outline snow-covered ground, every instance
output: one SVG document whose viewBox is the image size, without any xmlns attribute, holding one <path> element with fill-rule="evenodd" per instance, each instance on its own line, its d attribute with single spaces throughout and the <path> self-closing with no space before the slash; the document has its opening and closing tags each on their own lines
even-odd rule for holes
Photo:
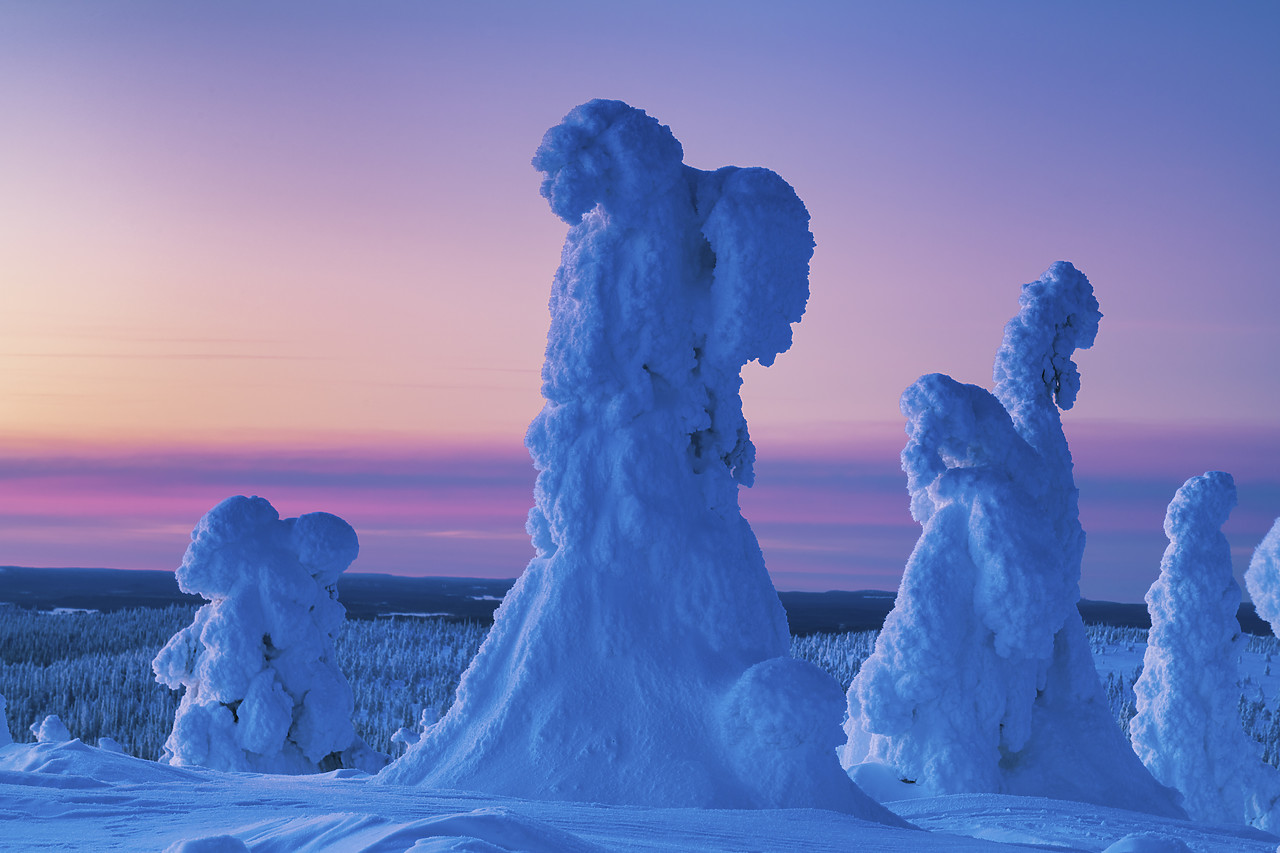
<svg viewBox="0 0 1280 853">
<path fill-rule="evenodd" d="M 275 851 L 525 851 L 532 853 L 615 850 L 658 851 L 992 851 L 1018 849 L 1101 851 L 1131 833 L 1156 833 L 1183 841 L 1191 850 L 1227 853 L 1273 853 L 1280 840 L 1247 827 L 1207 826 L 1066 801 L 989 795 L 960 795 L 896 802 L 892 809 L 923 831 L 886 827 L 832 812 L 811 809 L 743 811 L 631 807 L 527 800 L 371 784 L 365 775 L 345 770 L 319 776 L 291 777 L 170 767 L 71 742 L 56 744 L 17 744 L 0 748 L 0 850 L 162 850 L 181 843 L 228 835 L 220 844 L 188 849 Z"/>
</svg>

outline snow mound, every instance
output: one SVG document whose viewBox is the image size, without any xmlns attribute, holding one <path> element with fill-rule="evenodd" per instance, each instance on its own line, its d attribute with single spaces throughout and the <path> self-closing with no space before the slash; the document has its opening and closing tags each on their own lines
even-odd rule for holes
<svg viewBox="0 0 1280 853">
<path fill-rule="evenodd" d="M 603 853 L 603 848 L 536 819 L 521 815 L 502 807 L 490 807 L 407 822 L 393 822 L 384 818 L 358 814 L 331 814 L 313 818 L 271 822 L 240 833 L 256 853 L 288 853 L 303 849 L 341 849 L 390 853 L 411 850 L 415 853 L 593 853 Z"/>
<path fill-rule="evenodd" d="M 1129 727 L 1134 750 L 1158 780 L 1181 791 L 1186 809 L 1195 820 L 1218 822 L 1245 822 L 1270 830 L 1280 823 L 1280 815 L 1271 817 L 1280 788 L 1276 772 L 1262 762 L 1261 748 L 1239 725 L 1237 651 L 1241 633 L 1236 614 L 1242 595 L 1233 575 L 1230 546 L 1221 529 L 1236 504 L 1236 488 L 1230 473 L 1213 471 L 1186 481 L 1169 505 L 1163 527 L 1170 541 L 1162 559 L 1160 575 L 1145 596 L 1152 622 L 1141 675 L 1134 686 L 1137 711 Z"/>
<path fill-rule="evenodd" d="M 66 726 L 57 715 L 48 715 L 41 722 L 32 724 L 29 729 L 36 738 L 38 743 L 62 743 L 72 740 L 71 734 Z"/>
<path fill-rule="evenodd" d="M 1008 323 L 994 365 L 995 394 L 936 373 L 919 378 L 901 396 L 908 441 L 902 453 L 914 517 L 923 527 L 873 654 L 866 660 L 847 693 L 846 743 L 840 758 L 857 779 L 866 778 L 887 797 L 992 792 L 1103 803 L 1160 814 L 1181 815 L 1173 793 L 1156 783 L 1135 757 L 1111 715 L 1076 605 L 1083 544 L 1071 460 L 1058 409 L 1072 406 L 1080 386 L 1073 350 L 1093 344 L 1100 315 L 1089 280 L 1069 264 L 1060 262 L 1022 289 L 1019 314 Z M 858 767 L 869 761 L 885 765 L 910 788 L 885 783 L 883 772 Z"/>
<path fill-rule="evenodd" d="M 344 520 L 324 512 L 282 520 L 268 500 L 239 496 L 226 499 L 207 513 L 193 531 L 191 543 L 176 574 L 180 589 L 211 600 L 198 611 L 192 624 L 171 638 L 152 663 L 157 680 L 172 688 L 186 687 L 162 760 L 175 765 L 200 765 L 218 769 L 299 774 L 350 766 L 375 773 L 386 761 L 355 734 L 351 721 L 354 704 L 350 687 L 334 662 L 333 638 L 346 613 L 337 600 L 336 581 L 358 554 L 357 535 Z"/>
<path fill-rule="evenodd" d="M 10 778 L 12 774 L 22 774 L 24 784 L 36 784 L 46 787 L 77 789 L 104 787 L 115 783 L 140 784 L 198 780 L 202 777 L 193 771 L 144 760 L 125 754 L 92 747 L 76 739 L 63 742 L 47 742 L 31 744 L 12 744 L 0 752 L 0 779 Z"/>
<path fill-rule="evenodd" d="M 1269 622 L 1275 635 L 1280 637 L 1280 519 L 1277 519 L 1270 530 L 1255 550 L 1245 575 L 1245 580 L 1250 599 L 1255 606 L 1258 616 Z"/>
<path fill-rule="evenodd" d="M 545 404 L 525 440 L 539 473 L 527 527 L 537 553 L 496 613 L 494 627 L 459 685 L 452 708 L 378 778 L 395 783 L 453 787 L 515 796 L 632 804 L 747 808 L 810 804 L 894 820 L 857 790 L 834 760 L 841 708 L 824 697 L 813 707 L 797 698 L 804 690 L 831 697 L 823 677 L 790 662 L 787 623 L 753 533 L 739 512 L 737 488 L 752 483 L 755 452 L 742 411 L 740 370 L 752 358 L 766 365 L 791 345 L 791 324 L 800 320 L 808 295 L 808 263 L 813 247 L 806 208 L 786 182 L 769 170 L 726 168 L 707 173 L 684 165 L 682 148 L 665 125 L 622 102 L 594 100 L 575 109 L 545 135 L 533 162 L 544 174 L 542 194 L 570 227 L 550 297 L 551 323 L 542 378 Z"/>
</svg>

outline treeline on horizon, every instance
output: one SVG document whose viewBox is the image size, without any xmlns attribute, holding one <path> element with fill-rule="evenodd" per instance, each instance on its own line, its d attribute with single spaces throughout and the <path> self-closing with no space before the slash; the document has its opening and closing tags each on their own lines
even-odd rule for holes
<svg viewBox="0 0 1280 853">
<path fill-rule="evenodd" d="M 202 597 L 180 592 L 171 571 L 66 568 L 52 569 L 0 566 L 0 603 L 47 611 L 59 608 L 110 612 L 135 608 L 198 607 L 206 602 Z M 499 602 L 515 579 L 443 577 L 411 577 L 372 573 L 347 573 L 338 581 L 339 596 L 350 620 L 375 619 L 398 613 L 433 614 L 490 625 Z M 895 600 L 892 593 L 874 590 L 855 591 L 833 590 L 822 592 L 785 591 L 777 593 L 787 613 L 791 634 L 836 633 L 880 629 Z M 1151 627 L 1146 605 L 1083 599 L 1077 604 L 1084 622 L 1145 629 Z M 1259 636 L 1271 636 L 1270 624 L 1259 618 L 1252 603 L 1243 602 L 1236 613 L 1243 632 Z"/>
</svg>

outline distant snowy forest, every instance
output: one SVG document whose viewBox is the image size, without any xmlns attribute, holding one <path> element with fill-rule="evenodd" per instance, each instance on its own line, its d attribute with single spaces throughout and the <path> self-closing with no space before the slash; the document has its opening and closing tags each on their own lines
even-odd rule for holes
<svg viewBox="0 0 1280 853">
<path fill-rule="evenodd" d="M 108 613 L 83 612 L 56 614 L 0 605 L 0 694 L 8 700 L 7 717 L 15 742 L 35 741 L 27 727 L 53 713 L 61 718 L 73 736 L 93 745 L 101 736 L 115 739 L 127 753 L 150 760 L 159 758 L 182 694 L 157 683 L 150 663 L 169 637 L 191 622 L 195 607 L 139 608 Z M 424 718 L 431 723 L 450 707 L 459 678 L 488 632 L 485 625 L 432 618 L 387 618 L 346 621 L 335 642 L 339 667 L 346 674 L 355 697 L 354 721 L 358 734 L 375 749 L 395 756 L 402 749 L 392 738 L 400 728 L 416 729 Z M 1273 658 L 1280 654 L 1280 639 L 1242 635 L 1240 715 L 1244 730 L 1263 747 L 1265 761 L 1280 767 L 1280 706 L 1273 690 L 1263 690 L 1260 682 L 1271 679 Z M 1090 624 L 1088 634 L 1112 710 L 1126 736 L 1135 710 L 1134 684 L 1140 674 L 1147 630 Z M 792 656 L 820 666 L 847 690 L 862 663 L 874 650 L 876 630 L 838 634 L 820 633 L 792 637 Z"/>
</svg>

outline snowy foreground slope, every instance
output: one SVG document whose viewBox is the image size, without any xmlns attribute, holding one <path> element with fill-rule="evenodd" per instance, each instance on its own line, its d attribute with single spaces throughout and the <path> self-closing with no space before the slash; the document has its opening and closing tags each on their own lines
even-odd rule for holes
<svg viewBox="0 0 1280 853">
<path fill-rule="evenodd" d="M 897 802 L 891 807 L 921 830 L 899 829 L 817 809 L 745 810 L 675 809 L 524 800 L 458 792 L 366 784 L 369 777 L 354 771 L 294 777 L 170 767 L 71 742 L 0 746 L 0 850 L 51 850 L 360 851 L 525 851 L 532 853 L 619 850 L 652 851 L 986 851 L 1044 849 L 1067 851 L 1177 850 L 1272 853 L 1280 840 L 1244 826 L 1211 826 L 1066 801 L 994 795 L 957 795 Z M 1155 833 L 1172 840 L 1158 847 L 1115 844 L 1135 833 Z M 230 835 L 214 845 L 184 843 Z"/>
</svg>

